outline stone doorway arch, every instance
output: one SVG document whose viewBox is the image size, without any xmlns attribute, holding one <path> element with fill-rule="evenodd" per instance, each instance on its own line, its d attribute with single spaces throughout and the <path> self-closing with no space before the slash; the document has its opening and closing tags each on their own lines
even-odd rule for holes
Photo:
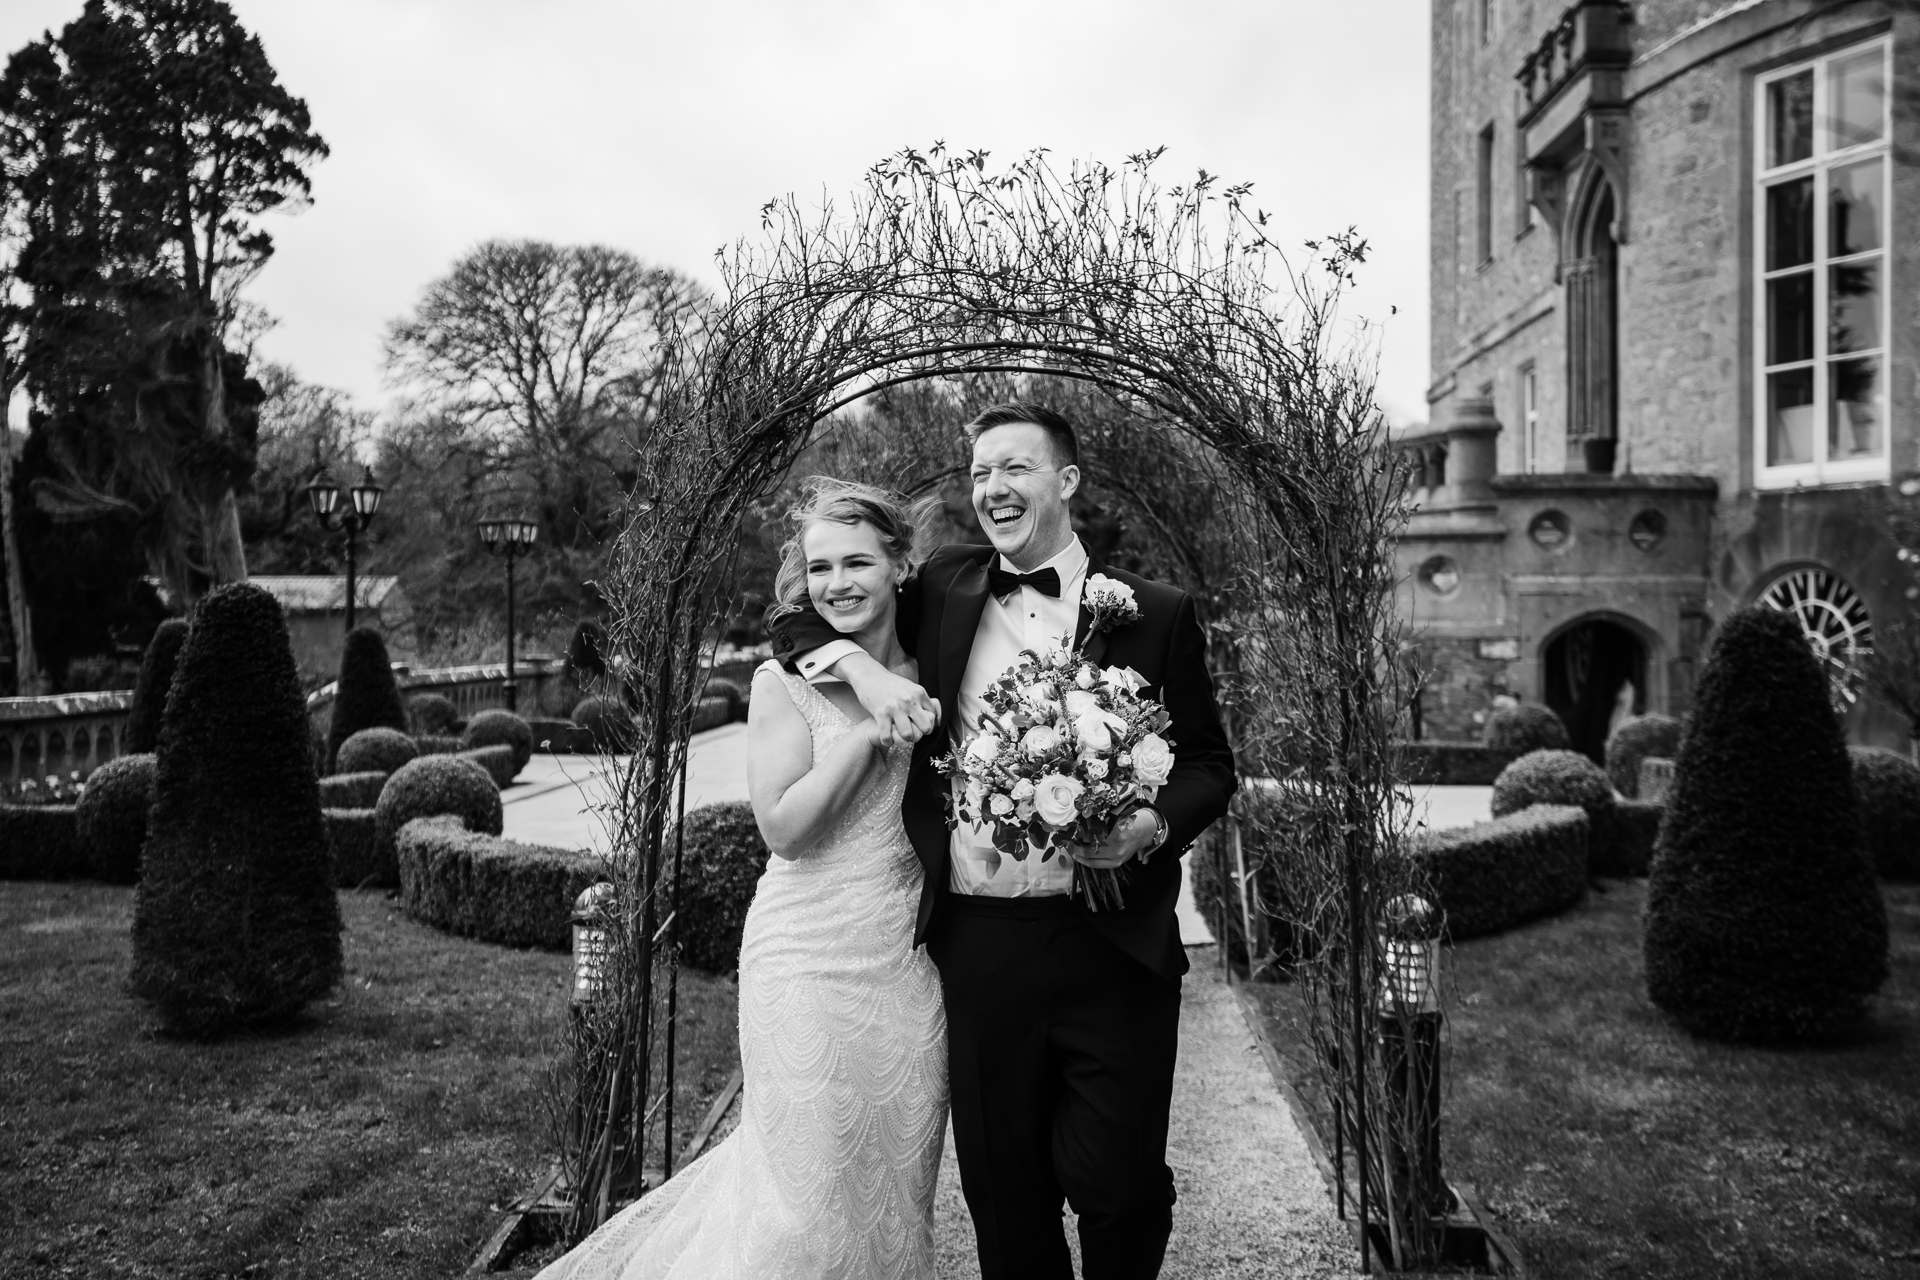
<svg viewBox="0 0 1920 1280">
<path fill-rule="evenodd" d="M 1645 713 L 1649 706 L 1650 654 L 1648 643 L 1638 629 L 1608 615 L 1587 615 L 1560 629 L 1540 647 L 1543 702 L 1565 721 L 1573 749 L 1603 764 L 1605 744 L 1612 728 L 1623 718 Z"/>
</svg>

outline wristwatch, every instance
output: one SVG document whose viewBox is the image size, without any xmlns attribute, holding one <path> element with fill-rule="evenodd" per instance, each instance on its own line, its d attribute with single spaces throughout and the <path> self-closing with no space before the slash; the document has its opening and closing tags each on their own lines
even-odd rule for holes
<svg viewBox="0 0 1920 1280">
<path fill-rule="evenodd" d="M 1169 824 L 1163 815 L 1153 806 L 1142 806 L 1139 811 L 1148 813 L 1154 818 L 1155 830 L 1153 841 L 1143 852 L 1143 856 L 1156 851 L 1166 843 L 1170 833 Z"/>
</svg>

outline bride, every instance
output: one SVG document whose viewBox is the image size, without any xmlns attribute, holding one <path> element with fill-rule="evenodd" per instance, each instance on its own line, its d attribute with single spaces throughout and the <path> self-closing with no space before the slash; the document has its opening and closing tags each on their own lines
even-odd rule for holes
<svg viewBox="0 0 1920 1280">
<path fill-rule="evenodd" d="M 946 1026 L 937 971 L 912 938 L 923 873 L 900 819 L 912 749 L 879 730 L 844 683 L 814 686 L 769 661 L 755 675 L 748 730 L 750 796 L 758 824 L 772 853 L 747 916 L 739 968 L 739 1035 L 745 1082 L 740 1125 L 723 1143 L 621 1213 L 541 1275 L 540 1280 L 655 1280 L 734 1277 L 871 1280 L 932 1280 L 932 1209 L 947 1112 Z M 796 531 L 783 550 L 774 614 L 811 604 L 839 631 L 898 674 L 913 679 L 916 667 L 895 636 L 896 589 L 909 573 L 915 528 L 903 502 L 873 487 L 815 477 L 790 515 Z"/>
</svg>

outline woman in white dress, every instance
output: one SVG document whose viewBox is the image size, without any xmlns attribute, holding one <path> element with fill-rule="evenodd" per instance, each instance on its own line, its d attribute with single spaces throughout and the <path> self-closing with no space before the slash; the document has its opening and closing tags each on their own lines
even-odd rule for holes
<svg viewBox="0 0 1920 1280">
<path fill-rule="evenodd" d="M 769 661 L 755 674 L 748 729 L 750 795 L 759 827 L 772 853 L 745 922 L 739 974 L 739 1034 L 745 1081 L 740 1124 L 728 1139 L 621 1213 L 545 1272 L 540 1280 L 725 1280 L 930 1280 L 934 1276 L 932 1210 L 947 1113 L 946 1027 L 937 971 L 911 940 L 923 873 L 901 823 L 901 801 L 913 752 L 875 726 L 844 683 L 815 687 Z M 910 570 L 915 529 L 902 502 L 872 487 L 815 478 L 792 514 L 796 534 L 783 551 L 776 610 L 811 601 L 822 617 L 897 673 L 913 678 L 915 665 L 895 637 L 895 592 Z"/>
</svg>

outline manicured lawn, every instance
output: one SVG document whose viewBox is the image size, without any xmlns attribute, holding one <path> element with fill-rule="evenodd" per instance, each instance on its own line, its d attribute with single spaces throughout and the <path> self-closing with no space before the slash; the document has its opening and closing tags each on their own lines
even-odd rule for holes
<svg viewBox="0 0 1920 1280">
<path fill-rule="evenodd" d="M 1558 1277 L 1911 1277 L 1920 1270 L 1920 886 L 1885 885 L 1892 937 L 1892 972 L 1868 1029 L 1848 1043 L 1822 1050 L 1733 1047 L 1696 1040 L 1674 1026 L 1646 999 L 1640 945 L 1645 882 L 1612 882 L 1567 914 L 1452 949 L 1444 1149 L 1449 1179 L 1472 1184 L 1513 1234 L 1535 1275 Z M 1299 1060 L 1293 987 L 1250 987 L 1302 1091 L 1318 1093 L 1306 1064 Z"/>
<path fill-rule="evenodd" d="M 548 1072 L 559 1049 L 569 958 L 450 938 L 406 919 L 384 892 L 343 892 L 347 982 L 292 1029 L 205 1045 L 159 1036 L 145 1007 L 123 993 L 133 890 L 97 885 L 0 884 L 0 1274 L 9 1277 L 414 1277 L 458 1275 L 506 1203 L 518 1197 L 551 1162 Z M 684 1143 L 735 1063 L 735 990 L 727 981 L 683 973 L 681 1083 L 675 1125 Z"/>
</svg>

